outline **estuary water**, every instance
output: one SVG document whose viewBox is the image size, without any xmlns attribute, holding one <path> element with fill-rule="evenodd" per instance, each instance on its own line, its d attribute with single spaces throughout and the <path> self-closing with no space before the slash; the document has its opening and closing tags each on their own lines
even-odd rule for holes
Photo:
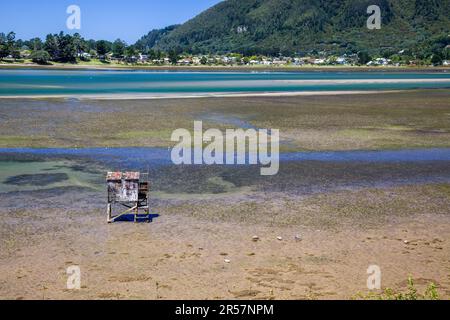
<svg viewBox="0 0 450 320">
<path fill-rule="evenodd" d="M 41 157 L 58 158 L 86 158 L 104 163 L 110 166 L 137 168 L 144 168 L 151 166 L 171 165 L 171 150 L 166 148 L 140 147 L 134 147 L 132 148 L 82 148 L 78 149 L 72 148 L 0 148 L 0 155 L 28 155 Z M 326 162 L 352 162 L 375 163 L 391 163 L 395 162 L 406 163 L 414 163 L 440 161 L 445 162 L 450 164 L 450 148 L 431 148 L 429 149 L 415 149 L 393 150 L 369 151 L 331 151 L 297 152 L 281 153 L 279 158 L 281 162 L 315 161 Z"/>
<path fill-rule="evenodd" d="M 28 192 L 49 190 L 47 196 L 52 196 L 56 192 L 65 192 L 66 188 L 81 188 L 103 192 L 105 190 L 104 179 L 106 172 L 113 170 L 148 171 L 151 175 L 153 190 L 175 193 L 227 192 L 227 186 L 252 186 L 269 190 L 307 194 L 312 192 L 338 190 L 343 188 L 400 186 L 405 184 L 450 183 L 450 148 L 371 151 L 301 152 L 280 154 L 280 171 L 276 176 L 260 176 L 260 165 L 189 165 L 177 166 L 172 163 L 169 149 L 161 148 L 90 148 L 80 149 L 50 148 L 46 149 L 18 148 L 5 149 L 0 147 L 0 195 L 8 193 L 16 197 L 18 192 Z"/>
<path fill-rule="evenodd" d="M 182 95 L 202 95 L 274 93 L 337 91 L 363 91 L 396 90 L 435 88 L 450 88 L 450 73 L 421 73 L 345 72 L 189 72 L 133 71 L 109 71 L 87 70 L 82 71 L 46 70 L 12 70 L 0 70 L 0 97 L 33 96 L 89 96 L 102 95 L 107 97 L 117 95 L 135 96 L 144 95 L 158 97 Z"/>
</svg>

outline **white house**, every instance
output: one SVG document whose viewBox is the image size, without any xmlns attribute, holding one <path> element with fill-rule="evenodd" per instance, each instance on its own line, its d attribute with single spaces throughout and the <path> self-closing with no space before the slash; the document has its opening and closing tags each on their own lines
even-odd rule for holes
<svg viewBox="0 0 450 320">
<path fill-rule="evenodd" d="M 140 54 L 139 55 L 139 61 L 144 62 L 148 61 L 149 59 L 148 55 Z"/>
<path fill-rule="evenodd" d="M 188 65 L 192 64 L 192 59 L 188 58 L 184 58 L 182 59 L 177 61 L 178 64 L 183 65 Z"/>
<path fill-rule="evenodd" d="M 294 65 L 300 65 L 298 66 L 303 65 L 305 64 L 305 63 L 304 59 L 298 58 L 294 58 Z"/>
<path fill-rule="evenodd" d="M 344 57 L 339 57 L 336 59 L 336 63 L 339 64 L 343 65 L 347 64 L 347 59 Z"/>
<path fill-rule="evenodd" d="M 324 59 L 314 59 L 313 62 L 313 64 L 318 65 L 327 63 L 326 62 L 326 60 Z"/>
<path fill-rule="evenodd" d="M 287 63 L 287 61 L 279 60 L 274 60 L 273 63 L 275 65 L 286 65 Z"/>
<path fill-rule="evenodd" d="M 366 64 L 369 66 L 376 65 L 380 66 L 379 65 L 385 66 L 390 64 L 393 62 L 389 59 L 383 58 L 378 58 L 374 60 L 373 60 Z"/>
</svg>

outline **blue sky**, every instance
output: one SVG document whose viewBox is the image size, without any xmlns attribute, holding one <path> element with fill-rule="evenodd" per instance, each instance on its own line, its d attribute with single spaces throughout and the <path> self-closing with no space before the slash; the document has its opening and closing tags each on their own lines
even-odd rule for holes
<svg viewBox="0 0 450 320">
<path fill-rule="evenodd" d="M 10 1 L 2 1 L 0 13 L 0 32 L 16 31 L 16 38 L 28 39 L 35 37 L 45 38 L 48 33 L 55 33 L 62 31 L 69 33 L 74 33 L 66 28 L 66 21 L 69 16 L 66 12 L 68 5 L 78 5 L 81 10 L 81 28 L 78 32 L 86 38 L 113 40 L 120 38 L 129 43 L 133 43 L 152 29 L 185 22 L 199 13 L 221 1 L 218 0 L 98 0 L 14 0 Z"/>
</svg>

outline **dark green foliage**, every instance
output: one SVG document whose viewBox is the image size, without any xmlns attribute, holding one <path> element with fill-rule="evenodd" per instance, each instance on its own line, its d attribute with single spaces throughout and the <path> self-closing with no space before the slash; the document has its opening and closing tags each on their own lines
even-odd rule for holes
<svg viewBox="0 0 450 320">
<path fill-rule="evenodd" d="M 45 51 L 46 51 L 50 54 L 51 58 L 53 61 L 57 61 L 59 59 L 60 55 L 59 43 L 57 35 L 53 35 L 49 34 L 50 35 L 47 35 L 44 47 Z"/>
<path fill-rule="evenodd" d="M 434 65 L 441 65 L 442 63 L 443 58 L 442 57 L 439 53 L 435 53 L 435 55 L 434 53 L 431 59 L 431 63 Z"/>
<path fill-rule="evenodd" d="M 77 54 L 78 55 L 84 52 L 88 51 L 88 46 L 86 42 L 81 36 L 80 34 L 76 33 L 75 33 L 71 39 L 71 41 Z"/>
<path fill-rule="evenodd" d="M 174 25 L 161 29 L 155 29 L 151 31 L 146 35 L 141 38 L 141 39 L 137 41 L 135 45 L 137 49 L 145 53 L 149 53 L 149 50 L 154 47 L 161 38 L 175 29 L 178 25 Z"/>
<path fill-rule="evenodd" d="M 78 53 L 82 52 L 85 46 L 84 41 L 78 33 L 73 36 L 61 32 L 58 34 L 51 34 L 47 35 L 46 40 L 44 45 L 44 49 L 50 56 L 52 61 L 62 62 L 66 62 L 75 63 L 77 58 Z"/>
<path fill-rule="evenodd" d="M 125 53 L 126 46 L 127 46 L 125 42 L 120 39 L 118 39 L 113 43 L 112 48 L 113 56 L 118 58 L 122 57 Z"/>
<path fill-rule="evenodd" d="M 160 50 L 156 50 L 150 49 L 144 53 L 147 53 L 150 60 L 159 60 L 163 58 L 164 56 L 164 55 Z"/>
<path fill-rule="evenodd" d="M 45 43 L 43 45 L 41 40 L 37 38 L 24 42 L 27 46 L 29 48 L 35 51 L 45 50 L 50 56 L 51 61 L 66 63 L 76 63 L 78 57 L 81 57 L 81 53 L 88 53 L 94 50 L 97 51 L 98 55 L 104 58 L 107 53 L 111 51 L 112 47 L 112 43 L 108 41 L 102 40 L 99 41 L 91 40 L 86 41 L 80 34 L 76 33 L 73 35 L 65 34 L 61 32 L 58 34 L 47 34 Z"/>
<path fill-rule="evenodd" d="M 433 35 L 448 35 L 450 31 L 450 0 L 228 0 L 220 3 L 180 26 L 170 31 L 166 29 L 152 31 L 137 43 L 139 48 L 148 47 L 165 51 L 173 50 L 195 53 L 211 53 L 238 52 L 248 55 L 263 53 L 271 55 L 301 53 L 316 51 L 326 51 L 333 54 L 338 54 L 365 51 L 371 54 L 386 54 L 386 50 L 397 52 L 403 49 L 415 50 L 426 44 Z M 382 30 L 367 30 L 366 23 L 368 18 L 367 9 L 369 5 L 377 5 L 381 8 L 382 18 Z"/>
<path fill-rule="evenodd" d="M 49 60 L 51 59 L 50 54 L 46 51 L 42 50 L 38 50 L 33 52 L 30 57 L 31 58 L 33 62 L 40 64 L 48 64 Z"/>
<path fill-rule="evenodd" d="M 441 4 L 445 6 L 445 2 L 441 0 L 415 0 L 415 4 L 414 17 L 420 19 L 427 20 L 431 20 L 439 18 L 439 12 L 441 8 Z"/>
<path fill-rule="evenodd" d="M 125 57 L 128 62 L 135 62 L 137 60 L 138 52 L 135 47 L 136 46 L 130 46 L 125 49 Z"/>
<path fill-rule="evenodd" d="M 6 35 L 3 33 L 0 34 L 0 59 L 2 59 L 10 55 L 12 55 L 14 59 L 16 59 L 20 58 L 20 52 L 16 46 L 15 36 L 16 36 L 14 32 L 10 32 Z"/>
<path fill-rule="evenodd" d="M 109 41 L 101 40 L 96 42 L 96 50 L 99 56 L 105 58 L 105 56 L 109 51 L 110 53 L 112 45 Z"/>
<path fill-rule="evenodd" d="M 20 50 L 16 49 L 15 49 L 9 53 L 11 54 L 11 55 L 13 59 L 17 59 L 16 60 L 21 58 L 21 55 Z"/>
<path fill-rule="evenodd" d="M 58 60 L 62 62 L 67 62 L 74 63 L 76 62 L 77 52 L 77 48 L 74 42 L 74 38 L 71 36 L 67 34 L 65 35 L 61 32 L 58 38 L 59 42 L 59 58 Z"/>
<path fill-rule="evenodd" d="M 8 49 L 6 43 L 6 35 L 4 33 L 0 33 L 0 59 L 2 59 L 8 56 Z"/>
<path fill-rule="evenodd" d="M 170 63 L 174 64 L 175 65 L 179 59 L 179 55 L 178 55 L 177 51 L 172 49 L 168 52 L 168 56 Z"/>
<path fill-rule="evenodd" d="M 237 52 L 247 57 L 263 54 L 271 56 L 291 56 L 295 55 L 334 56 L 345 54 L 358 54 L 358 63 L 365 64 L 373 57 L 391 58 L 395 63 L 442 64 L 442 60 L 450 60 L 450 0 L 227 0 L 218 4 L 182 25 L 174 25 L 158 30 L 153 30 L 143 37 L 135 45 L 128 47 L 120 38 L 113 43 L 103 40 L 97 41 L 83 39 L 80 34 L 69 35 L 63 33 L 47 35 L 44 43 L 38 38 L 25 41 L 15 39 L 15 33 L 0 33 L 0 60 L 10 55 L 16 59 L 20 58 L 20 51 L 26 49 L 34 52 L 45 51 L 49 54 L 51 61 L 75 63 L 79 59 L 89 59 L 82 53 L 88 53 L 105 61 L 110 51 L 117 58 L 124 58 L 129 61 L 134 60 L 139 52 L 148 55 L 149 59 L 159 63 L 167 56 L 174 65 L 182 53 L 205 54 Z M 371 5 L 377 5 L 381 8 L 382 20 L 381 30 L 368 30 L 366 23 L 369 16 L 366 9 Z M 208 64 L 206 57 L 201 60 L 201 64 Z"/>
<path fill-rule="evenodd" d="M 25 41 L 25 44 L 29 49 L 34 51 L 43 50 L 44 45 L 41 39 L 39 38 L 34 38 L 28 41 Z"/>
<path fill-rule="evenodd" d="M 92 50 L 96 51 L 96 41 L 92 39 L 91 39 L 87 41 L 85 41 L 85 42 L 88 48 L 88 51 L 92 51 Z"/>
<path fill-rule="evenodd" d="M 0 59 L 2 59 L 8 56 L 9 54 L 6 46 L 1 44 L 0 45 Z"/>
<path fill-rule="evenodd" d="M 358 63 L 361 65 L 367 64 L 372 59 L 367 52 L 359 52 L 358 55 Z"/>
</svg>

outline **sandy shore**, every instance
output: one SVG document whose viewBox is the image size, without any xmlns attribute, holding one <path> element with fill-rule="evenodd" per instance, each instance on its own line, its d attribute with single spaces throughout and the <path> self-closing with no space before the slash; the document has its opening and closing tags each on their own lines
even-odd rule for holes
<svg viewBox="0 0 450 320">
<path fill-rule="evenodd" d="M 87 195 L 70 193 L 39 200 L 39 207 L 16 210 L 10 207 L 0 209 L 3 218 L 0 224 L 1 234 L 0 295 L 2 299 L 256 299 L 351 299 L 359 293 L 367 294 L 367 267 L 377 264 L 382 270 L 382 287 L 405 291 L 408 277 L 412 276 L 420 293 L 431 283 L 436 283 L 441 299 L 450 298 L 449 260 L 450 218 L 437 208 L 440 195 L 425 194 L 424 189 L 404 188 L 400 189 L 386 189 L 380 193 L 375 201 L 386 208 L 398 202 L 414 199 L 413 204 L 394 214 L 384 215 L 373 208 L 373 190 L 343 194 L 329 194 L 325 197 L 335 201 L 343 196 L 341 206 L 350 207 L 360 200 L 363 205 L 364 214 L 373 217 L 362 226 L 351 225 L 362 217 L 350 217 L 348 223 L 339 222 L 331 211 L 327 215 L 321 202 L 297 199 L 284 203 L 283 196 L 271 195 L 262 204 L 271 210 L 273 222 L 246 223 L 237 221 L 230 210 L 231 221 L 222 221 L 220 207 L 198 201 L 194 203 L 179 201 L 164 204 L 152 201 L 152 212 L 159 214 L 150 224 L 118 223 L 106 225 L 103 206 L 93 207 L 87 203 Z M 66 271 L 69 266 L 79 266 L 81 271 L 81 290 L 68 290 L 66 286 L 68 276 Z M 290 215 L 304 216 L 303 223 L 292 223 L 288 226 L 280 226 L 277 221 L 288 219 Z M 212 218 L 208 219 L 196 215 L 199 207 L 210 212 Z M 320 224 L 310 223 L 308 216 L 315 213 L 322 219 Z M 244 216 L 252 207 L 241 202 L 238 207 Z M 54 203 L 71 200 L 72 205 L 58 208 Z M 338 222 L 337 228 L 331 228 L 327 221 Z M 448 205 L 448 198 L 439 206 Z M 238 199 L 228 198 L 229 203 Z M 252 239 L 258 235 L 258 242 Z"/>
<path fill-rule="evenodd" d="M 327 85 L 350 84 L 369 84 L 400 83 L 398 84 L 405 83 L 450 83 L 450 78 L 446 79 L 365 79 L 333 80 L 272 80 L 277 83 L 281 83 L 301 85 Z"/>
</svg>

